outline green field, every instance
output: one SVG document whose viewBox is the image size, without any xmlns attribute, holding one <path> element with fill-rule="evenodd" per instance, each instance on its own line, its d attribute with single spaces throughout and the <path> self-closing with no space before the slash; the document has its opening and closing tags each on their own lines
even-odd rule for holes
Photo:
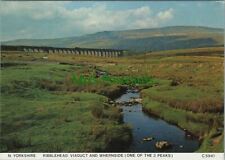
<svg viewBox="0 0 225 160">
<path fill-rule="evenodd" d="M 154 83 L 157 83 L 157 80 L 155 80 L 150 77 L 144 77 L 124 76 L 119 76 L 121 77 L 114 76 L 104 75 L 99 78 L 95 78 L 97 77 L 92 75 L 90 76 L 86 76 L 80 75 L 78 76 L 74 74 L 73 76 L 72 74 L 72 82 L 75 84 L 82 85 L 99 84 L 99 83 L 102 84 L 107 83 L 112 85 L 113 84 L 127 85 L 131 86 L 142 85 L 150 85 Z"/>
<path fill-rule="evenodd" d="M 1 152 L 77 152 L 84 151 L 88 152 L 117 151 L 125 150 L 123 146 L 129 144 L 131 138 L 129 126 L 122 124 L 121 120 L 122 116 L 118 109 L 109 105 L 107 97 L 93 93 L 73 91 L 67 91 L 66 87 L 69 88 L 70 84 L 66 84 L 67 80 L 66 76 L 72 74 L 69 72 L 76 71 L 76 67 L 74 68 L 69 65 L 45 64 L 29 64 L 10 67 L 3 67 L 1 73 L 2 73 L 1 88 L 2 93 L 1 98 L 1 130 Z"/>
<path fill-rule="evenodd" d="M 153 53 L 140 56 L 135 56 L 119 58 L 108 58 L 52 54 L 30 54 L 19 52 L 2 52 L 1 85 L 1 129 L 1 152 L 68 152 L 125 151 L 131 140 L 131 134 L 130 127 L 122 123 L 121 119 L 122 115 L 116 107 L 109 104 L 110 98 L 117 97 L 123 92 L 125 87 L 130 86 L 135 86 L 141 89 L 141 94 L 145 112 L 155 115 L 169 122 L 187 130 L 199 137 L 202 143 L 198 151 L 205 152 L 223 152 L 223 137 L 224 133 L 220 131 L 223 126 L 223 57 L 221 53 L 224 49 L 220 47 L 209 48 L 177 50 Z M 98 77 L 97 71 L 104 71 L 105 75 Z M 48 56 L 47 60 L 41 57 Z"/>
</svg>

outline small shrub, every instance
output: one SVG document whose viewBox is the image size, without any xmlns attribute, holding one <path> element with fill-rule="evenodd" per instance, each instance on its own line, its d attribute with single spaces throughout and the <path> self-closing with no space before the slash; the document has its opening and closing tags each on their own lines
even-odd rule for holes
<svg viewBox="0 0 225 160">
<path fill-rule="evenodd" d="M 174 79 L 173 79 L 170 84 L 172 86 L 178 86 L 180 83 L 178 80 Z"/>
<path fill-rule="evenodd" d="M 62 152 L 63 152 L 63 145 L 58 142 L 58 143 L 51 144 L 47 144 L 46 147 L 46 152 L 59 152 L 57 153 Z"/>
<path fill-rule="evenodd" d="M 80 97 L 76 97 L 75 96 L 74 101 L 80 101 L 81 100 Z"/>
<path fill-rule="evenodd" d="M 102 136 L 105 135 L 106 130 L 104 126 L 100 125 L 93 125 L 92 128 L 91 134 L 93 135 L 95 139 L 97 139 Z"/>
<path fill-rule="evenodd" d="M 106 151 L 115 152 L 117 152 L 123 150 L 131 143 L 132 137 L 131 132 L 131 128 L 129 126 L 125 125 L 122 126 L 112 127 L 107 128 L 107 132 L 106 134 L 105 141 L 108 147 L 107 147 Z"/>
<path fill-rule="evenodd" d="M 55 84 L 54 82 L 46 79 L 43 79 L 39 81 L 38 84 L 39 85 L 41 89 L 45 89 L 51 91 L 53 91 L 60 90 L 60 86 Z"/>
<path fill-rule="evenodd" d="M 118 108 L 114 107 L 111 108 L 111 109 L 106 116 L 108 116 L 106 117 L 110 119 L 121 123 L 123 119 L 122 115 L 119 110 Z"/>
<path fill-rule="evenodd" d="M 91 112 L 93 116 L 97 118 L 101 118 L 103 116 L 104 112 L 103 113 L 103 108 L 102 104 L 97 103 L 93 103 L 91 106 Z"/>
<path fill-rule="evenodd" d="M 14 150 L 19 148 L 30 147 L 31 145 L 31 138 L 25 139 L 26 140 L 21 139 L 16 135 L 11 136 L 6 138 L 1 139 L 2 146 L 5 146 L 7 151 L 14 151 Z"/>
</svg>

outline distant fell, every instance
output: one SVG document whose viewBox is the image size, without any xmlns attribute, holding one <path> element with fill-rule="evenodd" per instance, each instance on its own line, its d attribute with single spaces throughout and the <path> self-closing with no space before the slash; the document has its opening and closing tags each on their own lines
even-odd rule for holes
<svg viewBox="0 0 225 160">
<path fill-rule="evenodd" d="M 21 39 L 3 42 L 1 44 L 8 45 L 22 45 L 41 46 L 64 47 L 75 47 L 96 48 L 100 48 L 123 49 L 128 50 L 132 52 L 144 52 L 166 50 L 179 49 L 194 48 L 216 46 L 222 46 L 224 43 L 224 29 L 206 27 L 190 26 L 175 26 L 173 27 L 169 27 L 146 29 L 125 30 L 117 31 L 104 31 L 77 37 L 73 37 L 50 39 Z"/>
</svg>

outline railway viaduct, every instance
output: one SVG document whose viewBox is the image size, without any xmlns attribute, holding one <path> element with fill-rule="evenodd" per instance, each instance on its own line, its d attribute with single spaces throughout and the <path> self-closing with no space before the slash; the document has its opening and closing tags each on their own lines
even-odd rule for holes
<svg viewBox="0 0 225 160">
<path fill-rule="evenodd" d="M 85 48 L 77 48 L 79 47 L 73 48 L 64 48 L 50 47 L 26 46 L 16 46 L 2 45 L 1 48 L 2 51 L 21 51 L 29 53 L 44 53 L 55 54 L 59 53 L 64 54 L 83 55 L 90 56 L 109 57 L 120 57 L 124 55 L 125 50 L 109 49 L 103 49 Z"/>
</svg>

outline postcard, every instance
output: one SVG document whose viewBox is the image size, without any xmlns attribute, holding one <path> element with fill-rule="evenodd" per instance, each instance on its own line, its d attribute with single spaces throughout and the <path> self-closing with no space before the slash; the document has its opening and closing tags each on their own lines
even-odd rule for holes
<svg viewBox="0 0 225 160">
<path fill-rule="evenodd" d="M 1 74 L 0 151 L 0 159 L 5 160 L 63 160 L 115 160 L 131 159 L 136 160 L 187 160 L 222 160 L 224 156 L 224 21 L 224 1 L 88 1 L 7 1 L 1 1 L 0 11 L 1 23 Z"/>
</svg>

